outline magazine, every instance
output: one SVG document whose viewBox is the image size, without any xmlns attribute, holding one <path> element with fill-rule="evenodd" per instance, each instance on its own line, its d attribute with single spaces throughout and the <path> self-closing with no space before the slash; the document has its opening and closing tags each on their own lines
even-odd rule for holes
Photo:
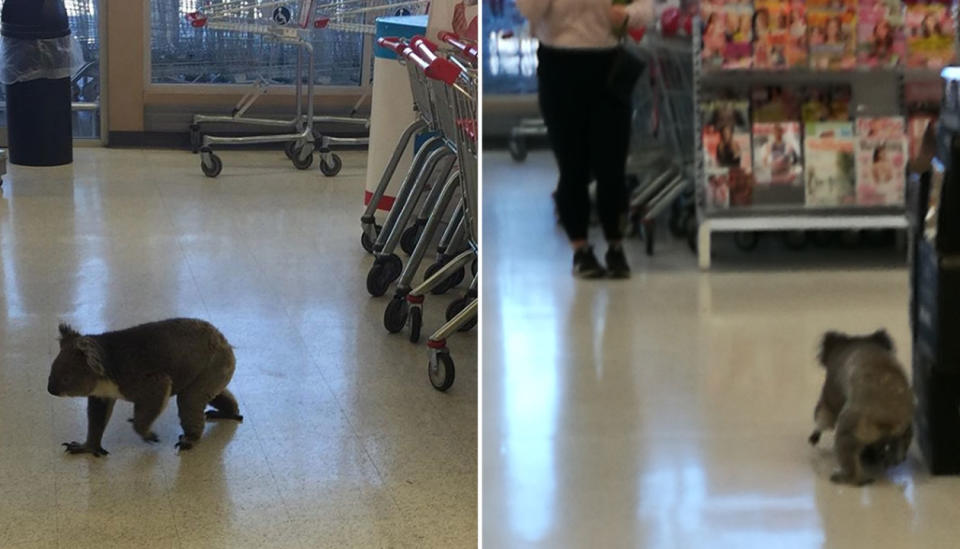
<svg viewBox="0 0 960 549">
<path fill-rule="evenodd" d="M 907 4 L 905 20 L 907 47 L 907 66 L 917 68 L 942 68 L 955 60 L 955 42 L 954 31 L 955 27 L 949 3 L 932 2 L 928 3 L 911 2 Z"/>
<path fill-rule="evenodd" d="M 749 124 L 749 110 L 747 101 L 716 100 L 704 102 L 701 107 L 703 127 L 702 139 L 707 188 L 710 192 L 710 203 L 715 207 L 747 206 L 752 203 L 753 182 Z"/>
<path fill-rule="evenodd" d="M 753 4 L 751 0 L 730 0 L 722 7 L 722 12 L 726 21 L 726 41 L 723 66 L 724 69 L 746 69 L 752 67 Z"/>
<path fill-rule="evenodd" d="M 806 10 L 805 3 L 794 0 L 789 4 L 788 21 L 788 39 L 786 51 L 786 62 L 789 67 L 804 67 L 808 66 L 809 60 L 808 53 L 809 49 L 807 35 L 808 31 L 806 17 Z"/>
<path fill-rule="evenodd" d="M 837 85 L 835 86 L 807 87 L 800 90 L 800 96 L 802 98 L 801 117 L 804 122 L 850 121 L 850 106 L 852 91 L 850 85 Z"/>
<path fill-rule="evenodd" d="M 806 4 L 810 67 L 816 69 L 853 69 L 856 65 L 856 25 L 857 17 L 856 0 L 809 0 Z"/>
<path fill-rule="evenodd" d="M 751 110 L 754 123 L 765 122 L 796 121 L 800 120 L 800 104 L 796 93 L 788 88 L 777 86 L 763 86 L 751 88 Z"/>
<path fill-rule="evenodd" d="M 796 204 L 801 205 L 805 202 L 803 179 L 803 159 L 801 143 L 800 122 L 776 122 L 774 123 L 754 123 L 753 128 L 753 149 L 755 186 L 753 200 L 753 204 Z"/>
<path fill-rule="evenodd" d="M 805 125 L 804 158 L 805 201 L 806 207 L 842 206 L 855 204 L 855 169 L 853 124 L 849 122 L 822 122 L 820 123 L 809 123 Z"/>
<path fill-rule="evenodd" d="M 790 11 L 788 3 L 778 0 L 757 0 L 753 17 L 753 68 L 762 69 L 783 69 L 789 66 L 787 52 L 789 37 L 789 24 L 788 19 Z"/>
<path fill-rule="evenodd" d="M 904 30 L 903 6 L 899 0 L 860 0 L 858 15 L 858 61 L 861 66 L 870 67 L 895 67 L 903 63 L 906 50 L 906 44 Z"/>
<path fill-rule="evenodd" d="M 866 117 L 857 119 L 856 180 L 857 205 L 903 205 L 905 198 L 905 173 L 908 154 L 904 119 L 900 117 Z"/>
<path fill-rule="evenodd" d="M 723 11 L 724 4 L 723 0 L 703 0 L 701 7 L 701 18 L 703 22 L 701 59 L 704 70 L 722 69 L 724 64 L 727 41 L 727 27 L 725 15 Z"/>
</svg>

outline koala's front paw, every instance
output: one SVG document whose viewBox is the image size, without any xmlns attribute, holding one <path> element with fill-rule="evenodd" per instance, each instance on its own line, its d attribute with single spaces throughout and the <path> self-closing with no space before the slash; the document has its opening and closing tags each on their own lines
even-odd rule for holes
<svg viewBox="0 0 960 549">
<path fill-rule="evenodd" d="M 147 432 L 147 433 L 141 435 L 143 440 L 149 443 L 155 443 L 159 442 L 159 438 L 158 437 L 155 433 L 151 432 Z"/>
<path fill-rule="evenodd" d="M 820 431 L 813 431 L 811 435 L 808 437 L 808 441 L 811 445 L 816 446 L 818 443 L 820 439 L 821 435 Z"/>
<path fill-rule="evenodd" d="M 856 478 L 840 470 L 838 470 L 831 475 L 830 480 L 835 483 L 842 484 L 848 484 L 856 486 L 863 486 L 872 482 L 873 482 L 873 479 L 865 476 L 861 476 Z"/>
<path fill-rule="evenodd" d="M 61 444 L 66 447 L 65 451 L 71 454 L 78 454 L 89 453 L 97 457 L 108 455 L 110 453 L 101 447 L 92 448 L 85 443 L 73 442 Z"/>
<path fill-rule="evenodd" d="M 195 441 L 188 438 L 184 435 L 180 435 L 179 439 L 175 446 L 178 450 L 187 450 L 192 449 Z"/>
</svg>

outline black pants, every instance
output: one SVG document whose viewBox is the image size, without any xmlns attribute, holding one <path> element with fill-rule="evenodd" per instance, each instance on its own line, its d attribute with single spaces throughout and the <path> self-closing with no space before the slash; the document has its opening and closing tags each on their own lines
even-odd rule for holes
<svg viewBox="0 0 960 549">
<path fill-rule="evenodd" d="M 541 45 L 538 50 L 538 77 L 540 106 L 560 172 L 556 200 L 561 222 L 571 240 L 586 239 L 590 214 L 589 182 L 595 178 L 597 185 L 597 207 L 606 240 L 620 240 L 625 226 L 628 200 L 625 182 L 625 165 L 630 135 L 632 107 L 616 97 L 605 85 L 615 50 L 563 49 Z"/>
</svg>

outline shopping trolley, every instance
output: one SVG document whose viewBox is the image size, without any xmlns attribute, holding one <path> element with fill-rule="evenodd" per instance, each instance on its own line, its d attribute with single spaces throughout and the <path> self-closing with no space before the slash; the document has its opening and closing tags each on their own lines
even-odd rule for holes
<svg viewBox="0 0 960 549">
<path fill-rule="evenodd" d="M 667 36 L 661 32 L 646 33 L 642 40 L 630 46 L 646 63 L 646 69 L 639 81 L 635 93 L 633 133 L 627 163 L 627 174 L 632 183 L 629 207 L 631 221 L 643 235 L 647 254 L 652 255 L 654 250 L 656 220 L 663 213 L 670 209 L 669 227 L 675 236 L 682 237 L 695 232 L 696 221 L 694 196 L 695 168 L 694 158 L 693 75 L 691 44 L 689 38 Z"/>
<path fill-rule="evenodd" d="M 433 229 L 445 210 L 444 202 L 451 199 L 455 191 L 460 192 L 460 201 L 450 227 L 455 225 L 466 249 L 460 252 L 427 276 L 423 283 L 412 289 L 405 287 L 412 279 L 415 267 L 408 264 L 394 297 L 387 306 L 384 316 L 384 325 L 390 332 L 399 332 L 409 323 L 411 330 L 410 341 L 419 341 L 422 324 L 422 309 L 426 294 L 447 283 L 451 276 L 464 272 L 467 265 L 474 262 L 473 278 L 465 295 L 452 302 L 447 309 L 448 320 L 429 340 L 430 357 L 428 374 L 432 385 L 443 392 L 453 385 L 456 370 L 445 341 L 454 331 L 470 329 L 476 323 L 478 284 L 477 272 L 478 242 L 476 237 L 477 185 L 476 105 L 477 99 L 476 51 L 452 35 L 442 35 L 443 40 L 457 49 L 448 56 L 440 56 L 436 45 L 420 37 L 415 37 L 404 51 L 410 63 L 416 67 L 418 75 L 410 74 L 423 88 L 417 91 L 417 95 L 427 98 L 445 148 L 456 155 L 457 172 L 451 174 L 444 185 L 428 224 Z M 413 259 L 425 253 L 430 241 L 426 234 L 419 240 Z"/>
<path fill-rule="evenodd" d="M 383 296 L 391 284 L 406 271 L 416 268 L 424 255 L 415 250 L 421 242 L 432 239 L 433 234 L 427 232 L 427 220 L 441 198 L 445 197 L 443 189 L 449 185 L 448 175 L 453 169 L 456 156 L 439 133 L 438 119 L 431 96 L 427 73 L 459 71 L 459 67 L 445 60 L 443 66 L 435 57 L 426 59 L 425 53 L 415 51 L 417 47 L 406 41 L 393 38 L 379 38 L 380 46 L 394 49 L 407 68 L 416 111 L 424 129 L 432 134 L 416 153 L 383 226 L 370 248 L 375 258 L 367 277 L 367 290 L 373 297 Z M 370 200 L 362 220 L 367 238 L 365 244 L 369 243 L 373 214 L 388 184 L 397 159 L 406 147 L 402 139 Z M 409 239 L 414 245 L 406 268 L 395 250 L 408 231 L 414 231 L 414 237 Z M 413 218 L 419 204 L 419 214 Z M 456 241 L 456 231 L 450 237 Z M 415 124 L 407 129 L 413 132 Z"/>
<path fill-rule="evenodd" d="M 314 50 L 309 33 L 333 30 L 373 35 L 375 26 L 364 22 L 369 14 L 398 10 L 409 13 L 411 8 L 425 5 L 427 0 L 403 0 L 384 3 L 380 0 L 344 0 L 331 4 L 315 5 L 314 0 L 299 0 L 296 22 L 284 2 L 259 2 L 255 0 L 236 0 L 227 2 L 207 3 L 201 11 L 189 13 L 185 16 L 193 27 L 263 36 L 281 45 L 295 46 L 297 53 L 296 71 L 294 76 L 296 116 L 291 120 L 246 117 L 246 113 L 270 86 L 270 82 L 261 76 L 241 99 L 229 116 L 196 115 L 191 126 L 192 147 L 202 154 L 202 169 L 207 176 L 216 177 L 222 169 L 222 162 L 212 151 L 211 145 L 235 145 L 285 143 L 284 151 L 297 169 L 308 169 L 312 164 L 314 151 L 319 152 L 321 172 L 329 176 L 337 175 L 342 167 L 342 160 L 330 148 L 336 145 L 360 145 L 368 143 L 368 138 L 340 138 L 319 134 L 313 126 L 319 123 L 339 123 L 369 128 L 369 121 L 359 117 L 314 116 Z M 212 123 L 280 128 L 289 132 L 264 136 L 226 137 L 203 135 L 199 124 Z M 264 16 L 270 9 L 274 10 L 269 18 Z M 304 65 L 307 81 L 304 93 Z M 354 107 L 354 115 L 359 106 L 359 101 Z M 315 6 L 319 13 L 315 16 Z"/>
</svg>

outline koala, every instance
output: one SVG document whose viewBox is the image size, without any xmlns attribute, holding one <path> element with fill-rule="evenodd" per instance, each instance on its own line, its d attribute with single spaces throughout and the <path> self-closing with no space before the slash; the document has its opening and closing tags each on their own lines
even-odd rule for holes
<svg viewBox="0 0 960 549">
<path fill-rule="evenodd" d="M 831 477 L 832 482 L 862 485 L 873 481 L 863 471 L 863 464 L 891 467 L 903 462 L 912 440 L 912 420 L 915 408 L 914 397 L 905 373 L 895 356 L 893 342 L 885 330 L 879 330 L 873 334 L 862 336 L 853 336 L 831 331 L 823 336 L 818 360 L 826 370 L 826 379 L 814 411 L 816 427 L 808 440 L 813 446 L 818 443 L 823 430 L 836 428 L 835 445 L 839 468 Z"/>
<path fill-rule="evenodd" d="M 235 359 L 231 345 L 215 327 L 203 320 L 176 318 L 97 335 L 82 335 L 67 324 L 59 324 L 59 353 L 52 364 L 48 382 L 48 393 L 60 397 L 88 397 L 88 429 L 86 441 L 64 443 L 67 452 L 73 454 L 90 453 L 97 457 L 108 454 L 101 446 L 102 437 L 117 398 L 134 403 L 133 429 L 146 441 L 152 443 L 160 441 L 150 428 L 172 396 L 176 396 L 179 417 L 183 432 L 175 446 L 180 450 L 191 449 L 203 433 L 205 418 L 242 421 L 236 400 L 227 388 L 235 369 Z M 205 413 L 208 404 L 214 408 Z"/>
</svg>

